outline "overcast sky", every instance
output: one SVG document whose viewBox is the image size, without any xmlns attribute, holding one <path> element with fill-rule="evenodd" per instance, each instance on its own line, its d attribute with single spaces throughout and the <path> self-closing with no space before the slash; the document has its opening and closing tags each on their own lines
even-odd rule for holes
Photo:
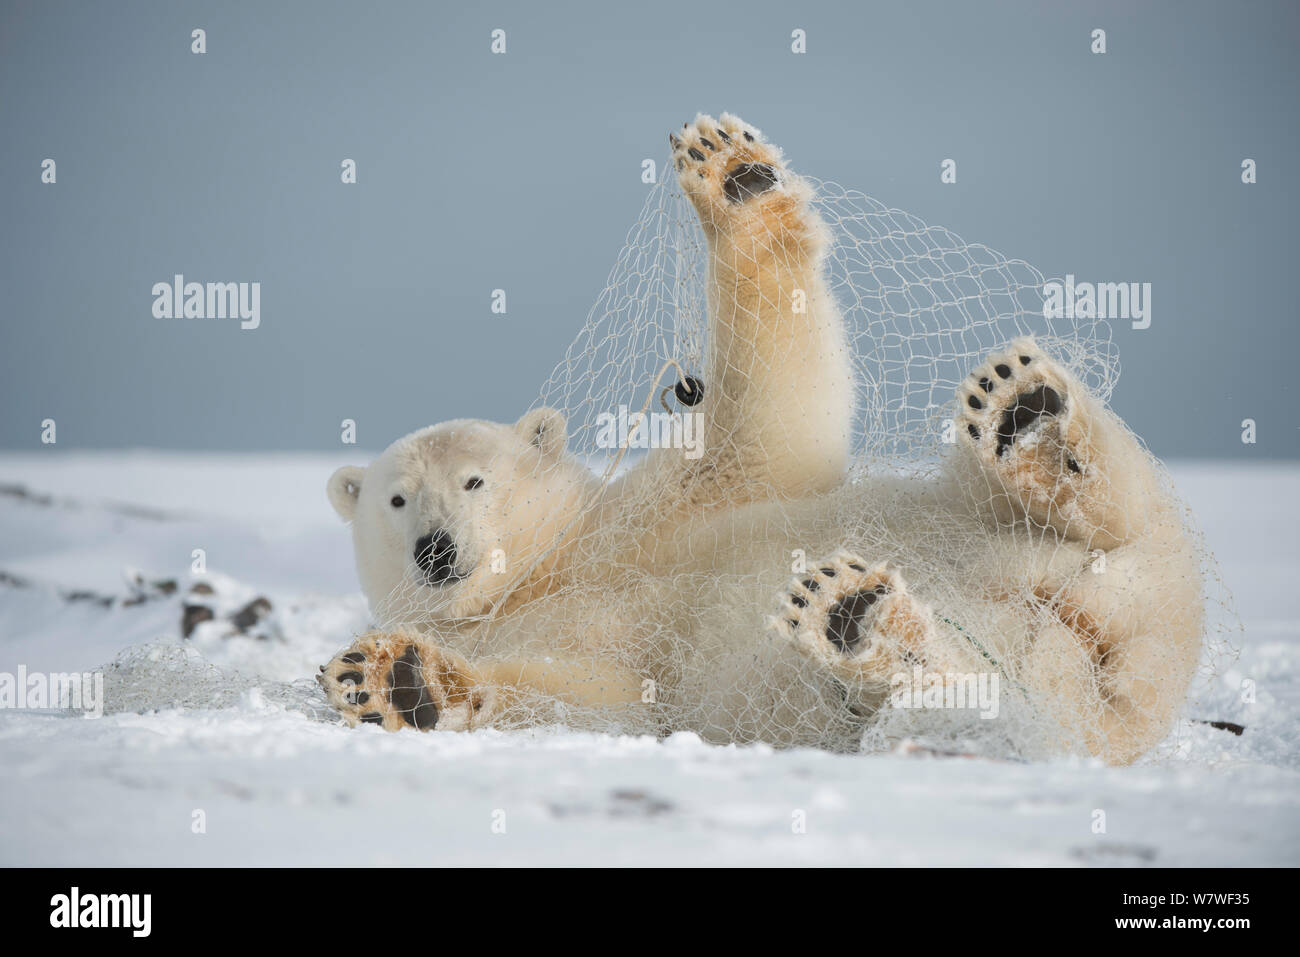
<svg viewBox="0 0 1300 957">
<path fill-rule="evenodd" d="M 42 419 L 58 421 L 58 448 L 338 449 L 340 420 L 356 419 L 361 447 L 376 448 L 426 423 L 465 415 L 513 421 L 527 408 L 579 329 L 645 199 L 641 160 L 667 156 L 666 133 L 699 110 L 738 112 L 783 145 L 796 168 L 844 184 L 1035 266 L 1046 275 L 1153 284 L 1151 328 L 1114 324 L 1123 371 L 1113 404 L 1156 453 L 1167 457 L 1290 458 L 1300 456 L 1295 410 L 1297 178 L 1284 166 L 1300 155 L 1296 55 L 1300 9 L 1295 3 L 1224 3 L 664 2 L 646 5 L 277 3 L 5 3 L 0 9 L 0 322 L 0 448 L 39 449 Z M 260 326 L 155 319 L 153 287 L 180 272 L 190 281 L 260 281 Z M 491 314 L 494 288 L 508 289 L 508 315 Z M 942 159 L 958 160 L 958 183 L 940 183 Z M 507 54 L 489 52 L 492 29 L 506 30 Z M 339 182 L 344 158 L 357 161 L 357 184 Z M 1258 183 L 1241 183 L 1242 159 L 1256 160 Z M 1093 29 L 1106 29 L 1106 54 L 1089 52 Z M 1245 418 L 1257 421 L 1257 444 L 1240 442 Z M 792 30 L 806 30 L 807 53 L 791 53 Z M 193 29 L 205 29 L 207 53 L 191 53 Z M 41 182 L 44 159 L 56 160 L 56 183 Z"/>
</svg>

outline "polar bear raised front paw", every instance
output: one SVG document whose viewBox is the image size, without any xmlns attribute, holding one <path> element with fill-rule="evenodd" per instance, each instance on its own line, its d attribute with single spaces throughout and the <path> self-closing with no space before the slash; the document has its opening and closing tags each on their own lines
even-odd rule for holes
<svg viewBox="0 0 1300 957">
<path fill-rule="evenodd" d="M 768 620 L 771 626 L 809 655 L 826 664 L 842 679 L 872 683 L 888 682 L 899 671 L 925 662 L 933 637 L 933 618 L 929 609 L 910 594 L 900 573 L 883 562 L 871 566 L 854 554 L 842 550 L 816 566 L 810 574 L 794 579 L 783 599 L 780 613 Z"/>
<path fill-rule="evenodd" d="M 375 723 L 392 732 L 409 726 L 422 731 L 438 729 L 462 730 L 485 722 L 493 712 L 496 690 L 486 686 L 464 658 L 409 634 L 373 632 L 362 636 L 348 649 L 321 667 L 317 680 L 331 704 L 351 727 L 361 723 Z"/>
<path fill-rule="evenodd" d="M 696 204 L 723 209 L 737 207 L 780 186 L 786 173 L 780 149 L 763 141 L 759 132 L 732 115 L 724 113 L 719 120 L 702 114 L 676 134 L 669 135 L 673 151 L 673 161 L 683 188 Z"/>
</svg>

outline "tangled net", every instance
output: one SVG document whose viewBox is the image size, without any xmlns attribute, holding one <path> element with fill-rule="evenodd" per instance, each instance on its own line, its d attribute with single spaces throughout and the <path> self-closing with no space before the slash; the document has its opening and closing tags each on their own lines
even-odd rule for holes
<svg viewBox="0 0 1300 957">
<path fill-rule="evenodd" d="M 1207 677 L 1228 645 L 1235 618 L 1210 556 L 1160 463 L 1134 444 L 1176 520 L 1189 580 L 1168 593 L 1123 565 L 1109 571 L 1107 601 L 1063 612 L 1063 596 L 1087 587 L 1096 564 L 1081 566 L 1046 595 L 1014 563 L 979 577 L 969 571 L 1005 561 L 1008 540 L 1050 555 L 1060 542 L 1052 527 L 998 507 L 1006 492 L 960 457 L 955 394 L 989 353 L 1027 335 L 1102 404 L 1110 398 L 1120 368 L 1108 320 L 1045 317 L 1044 278 L 1037 270 L 851 190 L 805 177 L 830 238 L 823 281 L 840 309 L 857 405 L 842 482 L 798 496 L 762 486 L 766 474 L 735 476 L 723 500 L 694 494 L 679 465 L 656 472 L 632 435 L 610 430 L 619 416 L 663 412 L 661 438 L 679 438 L 702 388 L 704 404 L 719 400 L 721 378 L 765 373 L 740 342 L 724 352 L 725 370 L 710 364 L 710 249 L 693 203 L 675 182 L 655 185 L 580 333 L 542 389 L 538 405 L 560 410 L 567 420 L 568 448 L 597 477 L 571 516 L 496 556 L 509 583 L 470 621 L 448 621 L 445 590 L 430 588 L 414 563 L 399 586 L 373 609 L 380 630 L 416 629 L 473 663 L 515 661 L 519 656 L 589 663 L 591 675 L 609 667 L 631 674 L 643 692 L 634 700 L 580 701 L 563 685 L 521 684 L 490 720 L 504 728 L 559 723 L 574 727 L 661 734 L 688 729 L 711 741 L 876 750 L 910 739 L 938 749 L 1032 757 L 1073 751 L 1129 761 L 1163 739 L 1186 700 L 1191 676 L 1182 664 L 1156 667 L 1145 689 L 1171 714 L 1135 734 L 1140 743 L 1111 747 L 1106 736 L 1148 723 L 1140 687 L 1134 694 L 1107 635 L 1132 629 L 1124 620 L 1134 606 L 1196 630 L 1180 652 Z M 900 570 L 910 593 L 930 608 L 945 667 L 957 675 L 998 675 L 996 718 L 973 707 L 895 707 L 894 685 L 865 687 L 767 624 L 791 583 L 838 549 Z M 706 560 L 669 549 L 671 561 L 638 536 L 668 515 L 675 544 L 713 528 Z M 752 502 L 768 502 L 768 532 L 717 524 L 719 512 Z M 1078 662 L 1050 661 L 1047 633 L 1059 638 L 1062 621 L 1086 647 Z M 737 460 L 755 462 L 754 437 L 713 431 L 705 443 L 751 442 Z M 449 523 L 470 540 L 485 535 L 480 518 L 451 516 Z M 526 608 L 548 631 L 511 631 Z M 805 540 L 782 539 L 791 528 L 810 529 Z M 1004 593 L 990 600 L 987 581 L 1001 581 Z M 808 501 L 816 502 L 816 521 L 803 519 Z M 750 313 L 785 305 L 759 301 Z M 937 500 L 914 490 L 945 489 Z M 651 479 L 626 483 L 639 470 Z"/>
</svg>

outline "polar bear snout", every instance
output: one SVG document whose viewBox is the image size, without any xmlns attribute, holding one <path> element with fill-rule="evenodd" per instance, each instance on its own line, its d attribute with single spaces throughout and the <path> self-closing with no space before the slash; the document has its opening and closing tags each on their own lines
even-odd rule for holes
<svg viewBox="0 0 1300 957">
<path fill-rule="evenodd" d="M 415 544 L 414 557 L 416 563 L 422 572 L 426 582 L 431 585 L 438 585 L 459 580 L 467 576 L 458 573 L 456 569 L 457 553 L 456 543 L 450 534 L 444 529 L 438 529 L 419 538 Z"/>
</svg>

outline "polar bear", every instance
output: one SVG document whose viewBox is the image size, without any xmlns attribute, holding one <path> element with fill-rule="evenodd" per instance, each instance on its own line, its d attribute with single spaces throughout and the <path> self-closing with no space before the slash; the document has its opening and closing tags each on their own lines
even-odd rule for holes
<svg viewBox="0 0 1300 957">
<path fill-rule="evenodd" d="M 853 750 L 908 675 L 938 675 L 948 688 L 963 676 L 994 671 L 1029 698 L 1051 750 L 1083 751 L 1120 764 L 1138 758 L 1171 728 L 1200 655 L 1203 588 L 1198 559 L 1155 463 L 1121 422 L 1031 338 L 1011 341 L 970 372 L 958 391 L 954 415 L 959 441 L 928 480 L 851 475 L 857 393 L 843 319 L 829 288 L 825 260 L 831 237 L 812 206 L 813 191 L 756 128 L 726 114 L 700 117 L 670 136 L 674 166 L 708 242 L 708 341 L 703 379 L 681 379 L 675 393 L 703 423 L 702 456 L 660 447 L 614 478 L 598 476 L 569 452 L 566 417 L 554 408 L 534 409 L 512 424 L 456 419 L 398 439 L 368 467 L 346 466 L 328 479 L 328 498 L 351 527 L 360 582 L 384 630 L 367 633 L 321 668 L 318 680 L 346 722 L 423 730 L 523 726 L 551 720 L 661 734 L 691 729 L 708 740 Z M 792 575 L 791 555 L 819 556 Z"/>
</svg>

